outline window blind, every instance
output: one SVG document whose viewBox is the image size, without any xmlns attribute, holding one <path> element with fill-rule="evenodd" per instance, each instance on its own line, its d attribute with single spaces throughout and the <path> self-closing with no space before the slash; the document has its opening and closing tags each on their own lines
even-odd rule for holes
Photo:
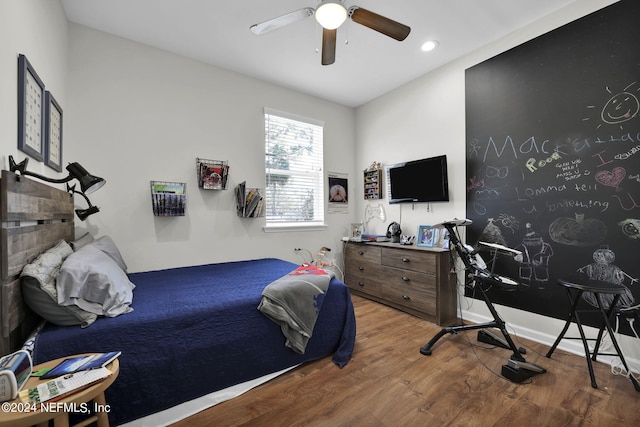
<svg viewBox="0 0 640 427">
<path fill-rule="evenodd" d="M 299 226 L 324 224 L 323 153 L 323 123 L 316 120 L 265 108 L 265 169 L 266 175 L 265 204 L 266 226 Z"/>
</svg>

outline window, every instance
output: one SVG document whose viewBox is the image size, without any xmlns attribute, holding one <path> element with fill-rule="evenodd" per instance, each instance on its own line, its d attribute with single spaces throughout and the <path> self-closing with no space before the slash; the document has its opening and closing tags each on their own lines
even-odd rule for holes
<svg viewBox="0 0 640 427">
<path fill-rule="evenodd" d="M 323 122 L 265 108 L 265 165 L 266 181 L 265 202 L 266 230 L 284 230 L 288 228 L 297 229 L 304 227 L 324 227 L 323 148 Z"/>
</svg>

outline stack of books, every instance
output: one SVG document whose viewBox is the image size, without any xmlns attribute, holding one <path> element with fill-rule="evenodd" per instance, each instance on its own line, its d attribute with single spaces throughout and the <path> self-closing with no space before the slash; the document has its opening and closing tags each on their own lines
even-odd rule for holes
<svg viewBox="0 0 640 427">
<path fill-rule="evenodd" d="M 39 376 L 43 379 L 53 379 L 41 383 L 34 387 L 22 390 L 19 393 L 20 400 L 25 403 L 36 404 L 60 399 L 72 393 L 76 392 L 96 383 L 112 375 L 112 373 L 106 366 L 120 356 L 121 352 L 115 351 L 106 353 L 97 353 L 88 355 L 71 357 L 64 360 L 49 370 Z"/>
<path fill-rule="evenodd" d="M 385 242 L 391 240 L 385 235 L 369 234 L 365 233 L 361 235 L 361 241 L 366 242 Z"/>
<path fill-rule="evenodd" d="M 96 369 L 82 371 L 56 378 L 40 384 L 34 387 L 20 391 L 19 396 L 22 402 L 30 404 L 38 404 L 49 401 L 54 401 L 63 398 L 72 393 L 79 391 L 96 383 L 108 377 L 113 373 L 105 367 L 101 367 Z"/>
</svg>

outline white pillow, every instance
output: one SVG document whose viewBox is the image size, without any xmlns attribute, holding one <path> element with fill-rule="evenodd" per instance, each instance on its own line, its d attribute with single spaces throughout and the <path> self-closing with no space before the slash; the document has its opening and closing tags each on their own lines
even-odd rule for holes
<svg viewBox="0 0 640 427">
<path fill-rule="evenodd" d="M 92 244 L 88 244 L 71 255 L 63 262 L 57 277 L 56 284 L 58 303 L 65 306 L 75 305 L 89 312 L 110 317 L 114 317 L 132 311 L 131 305 L 133 298 L 133 290 L 136 286 L 128 280 L 128 276 L 112 258 Z"/>
<path fill-rule="evenodd" d="M 112 239 L 108 236 L 103 236 L 99 238 L 94 240 L 85 246 L 92 246 L 100 250 L 113 259 L 120 267 L 126 274 L 127 270 L 127 266 L 119 250 Z"/>
<path fill-rule="evenodd" d="M 74 251 L 78 250 L 87 244 L 88 244 L 94 241 L 94 237 L 88 232 L 86 232 L 80 237 L 71 242 L 70 243 L 71 248 L 72 247 Z"/>
</svg>

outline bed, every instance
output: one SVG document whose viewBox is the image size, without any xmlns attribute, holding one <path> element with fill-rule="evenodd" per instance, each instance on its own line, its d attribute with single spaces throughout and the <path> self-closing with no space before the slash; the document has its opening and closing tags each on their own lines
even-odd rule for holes
<svg viewBox="0 0 640 427">
<path fill-rule="evenodd" d="M 119 377 L 107 391 L 106 398 L 111 407 L 110 420 L 113 425 L 145 420 L 150 424 L 163 423 L 152 415 L 183 407 L 177 414 L 189 415 L 195 410 L 187 404 L 198 399 L 206 401 L 214 392 L 232 389 L 286 370 L 306 362 L 329 356 L 337 366 L 343 366 L 350 360 L 355 340 L 355 318 L 348 288 L 339 280 L 332 278 L 319 311 L 312 336 L 303 354 L 286 347 L 281 327 L 257 309 L 266 286 L 291 272 L 298 266 L 286 261 L 270 258 L 221 263 L 128 274 L 128 278 L 134 285 L 132 311 L 115 317 L 99 317 L 88 327 L 52 325 L 48 321 L 31 341 L 26 339 L 40 320 L 21 299 L 19 274 L 23 267 L 61 240 L 73 241 L 73 201 L 67 193 L 3 170 L 2 185 L 2 348 L 3 354 L 15 350 L 26 340 L 33 344 L 34 364 L 77 353 L 121 350 Z"/>
</svg>

